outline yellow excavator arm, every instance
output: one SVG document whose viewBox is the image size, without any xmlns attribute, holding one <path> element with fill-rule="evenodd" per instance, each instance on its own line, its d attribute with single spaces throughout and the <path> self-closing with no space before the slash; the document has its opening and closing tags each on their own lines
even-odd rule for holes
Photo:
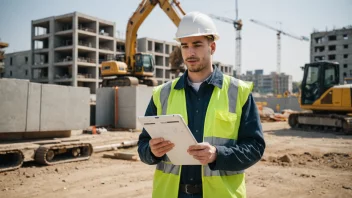
<svg viewBox="0 0 352 198">
<path fill-rule="evenodd" d="M 185 13 L 179 4 L 181 4 L 176 0 L 142 0 L 138 7 L 129 20 L 127 25 L 126 32 L 126 40 L 125 47 L 126 63 L 130 70 L 134 71 L 135 60 L 134 59 L 136 52 L 136 48 L 137 32 L 140 26 L 157 4 L 159 4 L 160 8 L 164 11 L 173 23 L 174 23 L 177 27 L 181 20 L 180 13 L 182 16 L 186 14 Z"/>
</svg>

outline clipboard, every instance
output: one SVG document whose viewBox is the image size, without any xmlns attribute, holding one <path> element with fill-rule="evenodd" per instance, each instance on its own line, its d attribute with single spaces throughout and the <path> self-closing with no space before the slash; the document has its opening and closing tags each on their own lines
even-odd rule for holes
<svg viewBox="0 0 352 198">
<path fill-rule="evenodd" d="M 167 155 L 171 162 L 175 165 L 201 165 L 201 163 L 188 153 L 187 150 L 189 146 L 197 144 L 197 142 L 193 135 L 184 121 L 181 115 L 177 114 L 172 115 L 152 116 L 139 116 L 138 119 L 148 133 L 152 138 L 159 138 L 161 137 L 172 142 L 175 145 L 173 149 L 167 153 Z"/>
</svg>

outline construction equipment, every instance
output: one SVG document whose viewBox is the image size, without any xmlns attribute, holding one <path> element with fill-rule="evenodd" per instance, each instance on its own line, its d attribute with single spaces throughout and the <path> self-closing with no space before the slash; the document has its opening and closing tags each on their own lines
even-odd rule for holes
<svg viewBox="0 0 352 198">
<path fill-rule="evenodd" d="M 89 159 L 93 152 L 92 144 L 88 143 L 80 142 L 79 140 L 61 139 L 56 139 L 52 140 L 42 140 L 30 141 L 28 140 L 17 143 L 0 144 L 0 172 L 8 171 L 17 169 L 21 167 L 24 162 L 30 161 L 34 161 L 40 164 L 47 165 L 53 165 L 63 163 L 79 161 L 85 160 Z M 58 137 L 57 134 L 60 132 L 56 132 L 56 135 L 51 137 Z"/>
<path fill-rule="evenodd" d="M 220 21 L 228 23 L 233 24 L 234 27 L 236 31 L 236 44 L 235 65 L 236 76 L 238 79 L 241 74 L 241 33 L 242 28 L 243 24 L 241 19 L 238 19 L 238 1 L 236 0 L 236 19 L 234 20 L 229 18 L 223 17 L 218 16 L 211 14 L 209 16 Z"/>
<path fill-rule="evenodd" d="M 275 84 L 275 94 L 279 94 L 279 84 L 278 80 L 279 76 L 281 73 L 281 34 L 285 35 L 292 38 L 303 41 L 309 41 L 309 38 L 302 36 L 299 37 L 288 33 L 278 29 L 270 26 L 266 24 L 256 20 L 252 19 L 249 20 L 254 23 L 262 26 L 272 30 L 276 31 L 277 39 L 277 64 Z"/>
<path fill-rule="evenodd" d="M 125 48 L 125 54 L 117 56 L 115 61 L 108 61 L 102 62 L 101 69 L 101 74 L 103 78 L 102 87 L 127 86 L 135 86 L 140 83 L 150 86 L 157 86 L 157 81 L 153 78 L 154 64 L 153 56 L 151 54 L 143 53 L 137 53 L 136 48 L 137 32 L 140 26 L 158 3 L 160 7 L 173 22 L 177 27 L 181 19 L 180 14 L 185 16 L 185 13 L 177 0 L 167 1 L 169 0 L 142 0 L 137 9 L 130 18 L 127 24 Z"/>
<path fill-rule="evenodd" d="M 342 131 L 348 134 L 352 134 L 352 84 L 339 85 L 339 65 L 336 63 L 324 61 L 307 64 L 304 67 L 304 75 L 302 83 L 301 97 L 299 102 L 302 109 L 311 110 L 311 113 L 292 113 L 289 117 L 289 124 L 292 128 L 315 129 L 323 131 L 330 129 L 337 131 Z"/>
<path fill-rule="evenodd" d="M 31 161 L 46 165 L 53 165 L 61 163 L 80 161 L 89 159 L 93 152 L 93 148 L 91 144 L 83 140 L 79 137 L 71 137 L 71 129 L 83 129 L 89 127 L 89 110 L 90 92 L 88 88 L 72 87 L 33 83 L 26 80 L 14 79 L 0 79 L 0 118 L 0 172 L 13 170 L 21 167 L 24 162 Z M 53 93 L 60 93 L 64 97 L 52 97 Z"/>
</svg>

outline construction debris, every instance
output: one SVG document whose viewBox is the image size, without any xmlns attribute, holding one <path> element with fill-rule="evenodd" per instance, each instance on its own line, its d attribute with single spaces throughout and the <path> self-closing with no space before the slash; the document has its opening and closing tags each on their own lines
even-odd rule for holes
<svg viewBox="0 0 352 198">
<path fill-rule="evenodd" d="M 140 161 L 140 159 L 137 155 L 130 153 L 118 152 L 116 153 L 112 154 L 114 155 L 108 154 L 104 154 L 103 157 L 105 158 L 120 159 L 127 160 Z"/>
<path fill-rule="evenodd" d="M 283 121 L 287 121 L 290 114 L 298 112 L 290 109 L 285 109 L 280 112 L 282 113 L 275 113 L 274 110 L 268 107 L 266 107 L 266 103 L 260 102 L 256 102 L 256 103 L 259 113 L 261 121 L 262 122 L 268 122 Z"/>
<path fill-rule="evenodd" d="M 105 145 L 101 146 L 95 146 L 93 149 L 95 153 L 100 152 L 106 151 L 117 150 L 119 148 L 125 148 L 130 147 L 137 146 L 138 142 L 139 141 L 135 140 L 133 141 L 125 141 L 121 143 Z"/>
</svg>

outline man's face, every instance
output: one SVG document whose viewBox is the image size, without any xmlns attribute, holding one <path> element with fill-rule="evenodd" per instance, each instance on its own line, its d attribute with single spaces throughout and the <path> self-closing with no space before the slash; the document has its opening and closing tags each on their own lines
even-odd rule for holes
<svg viewBox="0 0 352 198">
<path fill-rule="evenodd" d="M 190 37 L 182 38 L 180 39 L 181 43 L 181 49 L 183 60 L 187 67 L 190 72 L 199 72 L 208 67 L 211 65 L 211 56 L 212 54 L 215 50 L 215 42 L 211 41 L 210 41 L 204 36 L 198 36 L 196 37 Z"/>
</svg>

